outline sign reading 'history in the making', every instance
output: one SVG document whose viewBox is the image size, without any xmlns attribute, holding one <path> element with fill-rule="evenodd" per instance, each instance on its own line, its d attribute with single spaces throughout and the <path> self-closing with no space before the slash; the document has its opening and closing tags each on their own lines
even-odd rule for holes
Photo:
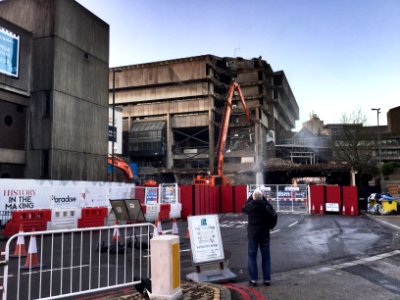
<svg viewBox="0 0 400 300">
<path fill-rule="evenodd" d="M 201 215 L 199 216 L 194 216 L 188 217 L 188 222 L 189 228 L 192 253 L 193 264 L 196 265 L 221 261 L 225 260 L 224 259 L 224 254 L 220 230 L 218 218 L 218 215 Z"/>
</svg>

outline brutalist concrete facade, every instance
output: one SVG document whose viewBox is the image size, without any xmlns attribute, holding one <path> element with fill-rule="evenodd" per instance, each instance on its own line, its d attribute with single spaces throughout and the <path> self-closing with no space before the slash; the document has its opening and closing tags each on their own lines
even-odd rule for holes
<svg viewBox="0 0 400 300">
<path fill-rule="evenodd" d="M 11 78 L 0 74 L 0 107 L 2 107 L 0 132 L 1 136 L 15 134 L 17 141 L 3 141 L 0 147 L 0 176 L 16 178 L 38 178 L 68 180 L 107 180 L 108 74 L 109 48 L 109 26 L 75 1 L 67 0 L 9 0 L 0 2 L 0 25 L 21 36 L 20 69 L 20 78 Z M 4 125 L 6 117 L 13 120 L 11 126 Z"/>
<path fill-rule="evenodd" d="M 251 173 L 251 182 L 255 182 L 253 172 L 262 172 L 265 159 L 273 154 L 273 148 L 269 147 L 279 135 L 283 135 L 294 128 L 299 115 L 299 109 L 283 71 L 274 72 L 269 64 L 260 58 L 252 59 L 232 58 L 206 55 L 200 56 L 114 68 L 110 70 L 109 79 L 110 92 L 109 99 L 110 105 L 114 96 L 116 105 L 123 108 L 125 145 L 124 156 L 137 163 L 139 176 L 143 178 L 153 178 L 164 182 L 169 180 L 184 183 L 190 183 L 196 174 L 213 174 L 217 161 L 215 154 L 218 141 L 219 128 L 230 82 L 234 78 L 240 85 L 252 117 L 251 123 L 247 120 L 238 96 L 234 97 L 224 160 L 224 174 L 231 178 L 233 183 L 246 183 L 244 174 Z M 113 80 L 115 74 L 115 86 Z"/>
</svg>

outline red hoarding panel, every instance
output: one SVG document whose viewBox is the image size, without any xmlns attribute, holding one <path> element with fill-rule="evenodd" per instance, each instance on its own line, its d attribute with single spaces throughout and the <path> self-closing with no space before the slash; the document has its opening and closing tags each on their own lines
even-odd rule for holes
<svg viewBox="0 0 400 300">
<path fill-rule="evenodd" d="M 207 189 L 205 191 L 205 210 L 204 214 L 210 214 L 211 212 L 211 187 L 207 186 Z"/>
<path fill-rule="evenodd" d="M 187 216 L 193 215 L 193 186 L 191 185 L 187 186 L 180 186 L 181 196 L 182 209 L 181 216 L 183 218 L 187 218 Z"/>
<path fill-rule="evenodd" d="M 221 213 L 231 213 L 234 211 L 233 208 L 233 187 L 231 186 L 222 186 L 220 187 L 221 191 Z"/>
<path fill-rule="evenodd" d="M 345 215 L 352 215 L 357 216 L 358 214 L 358 195 L 357 188 L 354 186 L 343 186 L 342 189 L 343 199 L 342 214 Z"/>
<path fill-rule="evenodd" d="M 326 188 L 325 210 L 327 212 L 332 212 L 341 213 L 341 206 L 342 201 L 341 200 L 341 190 L 340 186 L 336 185 L 327 185 Z"/>
<path fill-rule="evenodd" d="M 313 214 L 322 214 L 324 213 L 325 193 L 325 186 L 321 185 L 310 185 L 310 213 Z"/>
<path fill-rule="evenodd" d="M 139 199 L 139 200 L 141 204 L 144 203 L 145 193 L 145 188 L 143 187 L 136 187 L 135 190 L 135 199 Z"/>
<path fill-rule="evenodd" d="M 247 186 L 235 186 L 234 188 L 235 194 L 234 192 L 235 197 L 234 202 L 234 210 L 236 213 L 240 213 L 243 206 L 247 199 Z"/>
<path fill-rule="evenodd" d="M 212 203 L 211 207 L 212 207 L 211 213 L 214 214 L 216 214 L 220 212 L 220 191 L 219 187 L 212 187 L 211 190 L 212 199 Z"/>
<path fill-rule="evenodd" d="M 203 214 L 204 208 L 204 190 L 205 186 L 197 185 L 194 186 L 195 191 L 194 198 L 195 196 L 194 203 L 194 209 L 195 215 L 199 215 Z"/>
</svg>

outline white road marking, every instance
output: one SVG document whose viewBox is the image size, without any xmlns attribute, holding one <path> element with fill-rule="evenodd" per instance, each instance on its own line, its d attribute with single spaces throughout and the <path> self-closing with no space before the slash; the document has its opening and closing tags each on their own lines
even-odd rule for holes
<svg viewBox="0 0 400 300">
<path fill-rule="evenodd" d="M 269 233 L 273 234 L 281 231 L 281 229 L 277 229 L 272 231 Z"/>
<path fill-rule="evenodd" d="M 383 220 L 378 218 L 374 218 L 374 220 L 375 220 L 389 226 L 394 228 L 398 230 L 400 230 L 400 226 L 395 225 Z"/>
<path fill-rule="evenodd" d="M 373 256 L 360 259 L 332 266 L 326 266 L 319 268 L 310 270 L 308 273 L 311 274 L 317 274 L 329 271 L 344 269 L 345 268 L 354 266 L 364 264 L 368 262 L 372 262 L 387 258 L 395 255 L 399 255 L 400 254 L 400 250 L 395 250 L 393 251 Z"/>
<path fill-rule="evenodd" d="M 291 227 L 297 224 L 298 222 L 299 221 L 295 221 L 295 222 L 287 226 L 290 227 Z"/>
</svg>

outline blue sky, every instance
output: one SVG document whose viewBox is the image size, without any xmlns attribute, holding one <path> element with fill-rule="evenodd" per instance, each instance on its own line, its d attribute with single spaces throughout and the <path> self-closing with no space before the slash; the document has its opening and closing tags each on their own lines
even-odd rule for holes
<svg viewBox="0 0 400 300">
<path fill-rule="evenodd" d="M 368 119 L 367 125 L 376 125 L 376 112 L 370 108 L 381 107 L 380 124 L 386 124 L 386 114 L 389 109 L 400 105 L 400 0 L 255 0 L 242 1 L 212 0 L 77 0 L 84 6 L 110 25 L 110 66 L 120 66 L 208 54 L 220 56 L 238 56 L 249 59 L 261 55 L 275 71 L 281 70 L 285 72 L 300 109 L 300 120 L 295 128 L 300 129 L 302 122 L 307 121 L 311 113 L 316 113 L 325 124 L 339 122 L 342 114 L 361 109 Z"/>
</svg>

